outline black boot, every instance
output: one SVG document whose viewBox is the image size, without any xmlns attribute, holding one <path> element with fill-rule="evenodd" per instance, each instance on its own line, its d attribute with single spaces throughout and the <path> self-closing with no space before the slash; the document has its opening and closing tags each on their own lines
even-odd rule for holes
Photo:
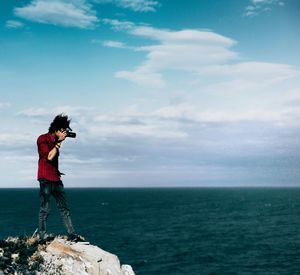
<svg viewBox="0 0 300 275">
<path fill-rule="evenodd" d="M 71 233 L 73 234 L 69 234 L 68 237 L 68 241 L 77 242 L 75 243 L 80 242 L 86 242 L 85 238 L 81 236 L 76 234 L 77 233 Z"/>
</svg>

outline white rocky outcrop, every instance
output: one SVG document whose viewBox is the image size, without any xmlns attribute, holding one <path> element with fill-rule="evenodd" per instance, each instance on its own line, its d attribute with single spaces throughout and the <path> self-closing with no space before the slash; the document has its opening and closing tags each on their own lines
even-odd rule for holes
<svg viewBox="0 0 300 275">
<path fill-rule="evenodd" d="M 17 275 L 31 274 L 34 275 L 135 275 L 130 265 L 121 265 L 117 256 L 87 242 L 77 242 L 68 241 L 67 236 L 56 236 L 41 242 L 37 237 L 9 237 L 5 240 L 0 240 L 0 275 L 6 274 Z"/>
<path fill-rule="evenodd" d="M 120 262 L 117 256 L 87 242 L 72 243 L 62 238 L 56 238 L 46 247 L 45 251 L 41 251 L 40 255 L 44 258 L 43 269 L 40 274 L 71 275 L 75 274 L 80 275 L 133 275 L 135 274 L 130 265 L 124 265 L 120 266 Z"/>
</svg>

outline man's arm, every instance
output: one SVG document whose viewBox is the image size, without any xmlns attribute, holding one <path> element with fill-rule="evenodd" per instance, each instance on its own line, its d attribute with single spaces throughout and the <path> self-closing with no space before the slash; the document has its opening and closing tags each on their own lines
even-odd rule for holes
<svg viewBox="0 0 300 275">
<path fill-rule="evenodd" d="M 50 152 L 48 154 L 47 159 L 50 161 L 52 161 L 54 157 L 55 157 L 58 152 L 59 149 L 61 145 L 61 142 L 60 142 L 56 143 L 56 144 L 52 150 L 50 150 Z"/>
<path fill-rule="evenodd" d="M 67 134 L 66 131 L 60 132 L 62 131 L 57 131 L 58 141 L 55 145 L 53 149 L 49 152 L 47 159 L 50 161 L 54 160 L 53 159 L 56 155 L 57 154 L 62 142 L 65 140 Z"/>
</svg>

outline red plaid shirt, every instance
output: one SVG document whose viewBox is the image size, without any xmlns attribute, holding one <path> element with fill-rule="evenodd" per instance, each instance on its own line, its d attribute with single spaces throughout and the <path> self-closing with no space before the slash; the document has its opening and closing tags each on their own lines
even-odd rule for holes
<svg viewBox="0 0 300 275">
<path fill-rule="evenodd" d="M 59 151 L 53 159 L 52 161 L 48 161 L 48 155 L 51 150 L 55 147 L 56 141 L 55 137 L 52 133 L 48 132 L 47 134 L 43 134 L 38 137 L 37 141 L 38 153 L 39 153 L 38 170 L 37 179 L 46 179 L 50 181 L 60 181 L 60 173 L 58 167 L 58 163 Z"/>
</svg>

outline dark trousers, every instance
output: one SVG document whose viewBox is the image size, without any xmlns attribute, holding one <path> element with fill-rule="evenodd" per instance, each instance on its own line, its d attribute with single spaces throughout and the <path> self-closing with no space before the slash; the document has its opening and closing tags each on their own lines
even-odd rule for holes
<svg viewBox="0 0 300 275">
<path fill-rule="evenodd" d="M 62 181 L 52 182 L 54 181 L 49 181 L 45 179 L 40 179 L 40 199 L 39 222 L 39 233 L 41 237 L 45 236 L 46 232 L 46 224 L 50 211 L 50 197 L 53 196 L 56 200 L 56 202 L 63 220 L 64 224 L 68 234 L 73 234 L 75 233 L 70 216 L 70 212 L 65 193 L 64 188 Z"/>
</svg>

